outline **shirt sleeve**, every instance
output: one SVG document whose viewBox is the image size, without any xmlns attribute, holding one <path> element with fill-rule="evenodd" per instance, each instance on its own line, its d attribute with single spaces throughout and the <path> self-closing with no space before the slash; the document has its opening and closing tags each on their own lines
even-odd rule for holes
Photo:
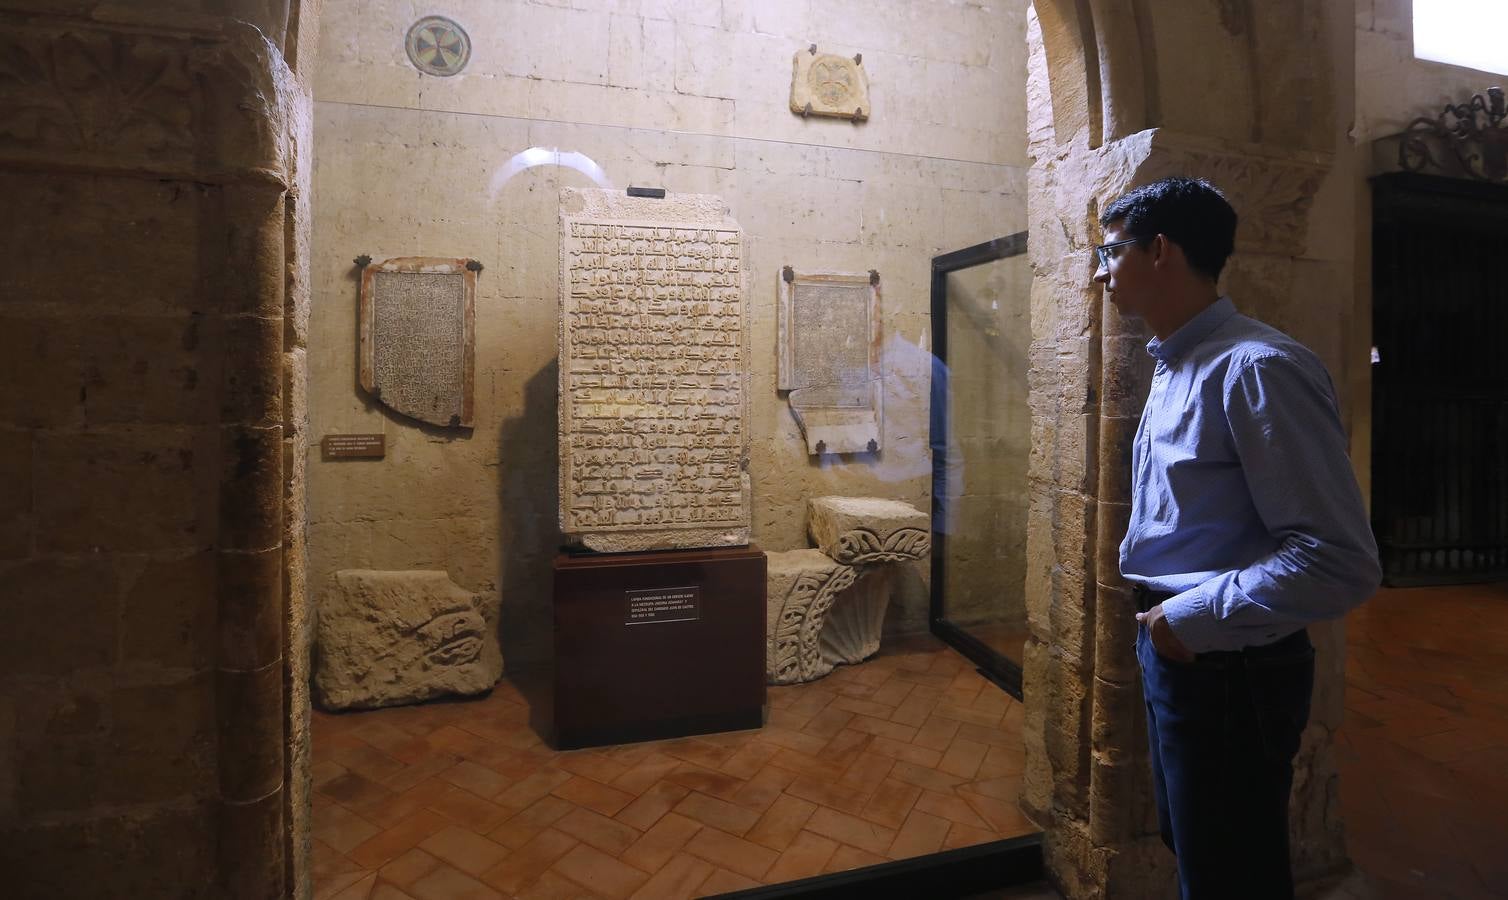
<svg viewBox="0 0 1508 900">
<path fill-rule="evenodd" d="M 1175 634 L 1191 651 L 1229 650 L 1274 641 L 1312 622 L 1340 617 L 1376 592 L 1381 576 L 1375 541 L 1346 451 L 1346 440 L 1327 375 L 1309 372 L 1290 356 L 1272 355 L 1245 362 L 1225 377 L 1224 402 L 1232 440 L 1255 508 L 1275 548 L 1244 568 L 1223 573 L 1165 601 L 1162 608 Z"/>
</svg>

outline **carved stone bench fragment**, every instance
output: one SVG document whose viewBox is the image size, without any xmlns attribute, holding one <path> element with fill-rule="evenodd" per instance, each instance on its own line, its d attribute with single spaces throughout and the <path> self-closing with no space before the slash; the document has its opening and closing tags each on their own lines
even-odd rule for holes
<svg viewBox="0 0 1508 900">
<path fill-rule="evenodd" d="M 896 563 L 924 559 L 930 551 L 930 527 L 926 514 L 903 502 L 874 498 L 821 497 L 809 500 L 809 534 L 819 548 L 769 554 L 767 675 L 771 684 L 789 684 L 814 680 L 828 674 L 836 665 L 860 663 L 878 651 Z"/>
<path fill-rule="evenodd" d="M 854 567 L 838 563 L 819 550 L 805 549 L 793 551 L 768 553 L 767 676 L 771 684 L 792 684 L 814 680 L 830 672 L 834 665 L 825 662 L 819 648 L 819 635 L 836 596 L 854 583 L 857 573 Z"/>
<path fill-rule="evenodd" d="M 847 564 L 863 564 L 923 559 L 930 553 L 930 524 L 927 514 L 904 502 L 879 498 L 853 498 L 830 496 L 810 499 L 808 512 L 810 537 L 816 546 L 837 561 Z"/>
<path fill-rule="evenodd" d="M 319 604 L 314 689 L 319 704 L 326 709 L 369 708 L 417 702 L 444 695 L 473 695 L 489 691 L 501 676 L 503 664 L 497 631 L 500 598 L 493 592 L 471 593 L 452 582 L 445 571 L 399 571 L 343 570 L 335 573 Z"/>
</svg>

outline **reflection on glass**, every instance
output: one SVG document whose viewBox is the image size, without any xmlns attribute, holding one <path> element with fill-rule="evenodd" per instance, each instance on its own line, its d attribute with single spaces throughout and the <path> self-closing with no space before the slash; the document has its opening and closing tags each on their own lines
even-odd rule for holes
<svg viewBox="0 0 1508 900">
<path fill-rule="evenodd" d="M 591 178 L 599 188 L 612 188 L 613 184 L 603 169 L 591 158 L 580 152 L 544 148 L 535 146 L 517 153 L 494 173 L 489 190 L 489 196 L 495 198 L 506 183 L 520 173 L 534 167 L 548 165 L 559 166 L 575 170 Z"/>
<path fill-rule="evenodd" d="M 950 272 L 946 276 L 947 437 L 944 506 L 946 513 L 943 570 L 944 619 L 1019 666 L 1026 635 L 1024 595 L 1026 555 L 1027 475 L 1030 436 L 1027 379 L 1030 336 L 1028 262 L 1023 254 Z"/>
</svg>

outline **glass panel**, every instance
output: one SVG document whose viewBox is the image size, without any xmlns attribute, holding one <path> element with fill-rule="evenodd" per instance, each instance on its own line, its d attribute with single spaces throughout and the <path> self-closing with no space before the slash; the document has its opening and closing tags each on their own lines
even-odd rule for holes
<svg viewBox="0 0 1508 900">
<path fill-rule="evenodd" d="M 944 618 L 1019 666 L 1026 634 L 1024 597 L 1027 508 L 1027 469 L 1030 446 L 1027 375 L 1030 340 L 1029 265 L 1024 253 L 946 274 L 946 364 L 949 370 L 947 480 L 947 536 L 944 542 Z"/>
</svg>

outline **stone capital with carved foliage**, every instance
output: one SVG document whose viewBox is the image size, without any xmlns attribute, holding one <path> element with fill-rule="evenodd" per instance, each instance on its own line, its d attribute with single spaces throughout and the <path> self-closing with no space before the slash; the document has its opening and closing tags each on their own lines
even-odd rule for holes
<svg viewBox="0 0 1508 900">
<path fill-rule="evenodd" d="M 196 21 L 182 28 L 162 27 L 158 21 L 130 30 L 85 21 L 0 21 L 0 163 L 22 167 L 134 174 L 210 182 L 267 181 L 286 186 L 291 171 L 285 124 L 296 92 L 293 77 L 276 48 L 256 28 L 232 23 L 223 29 Z"/>
</svg>

